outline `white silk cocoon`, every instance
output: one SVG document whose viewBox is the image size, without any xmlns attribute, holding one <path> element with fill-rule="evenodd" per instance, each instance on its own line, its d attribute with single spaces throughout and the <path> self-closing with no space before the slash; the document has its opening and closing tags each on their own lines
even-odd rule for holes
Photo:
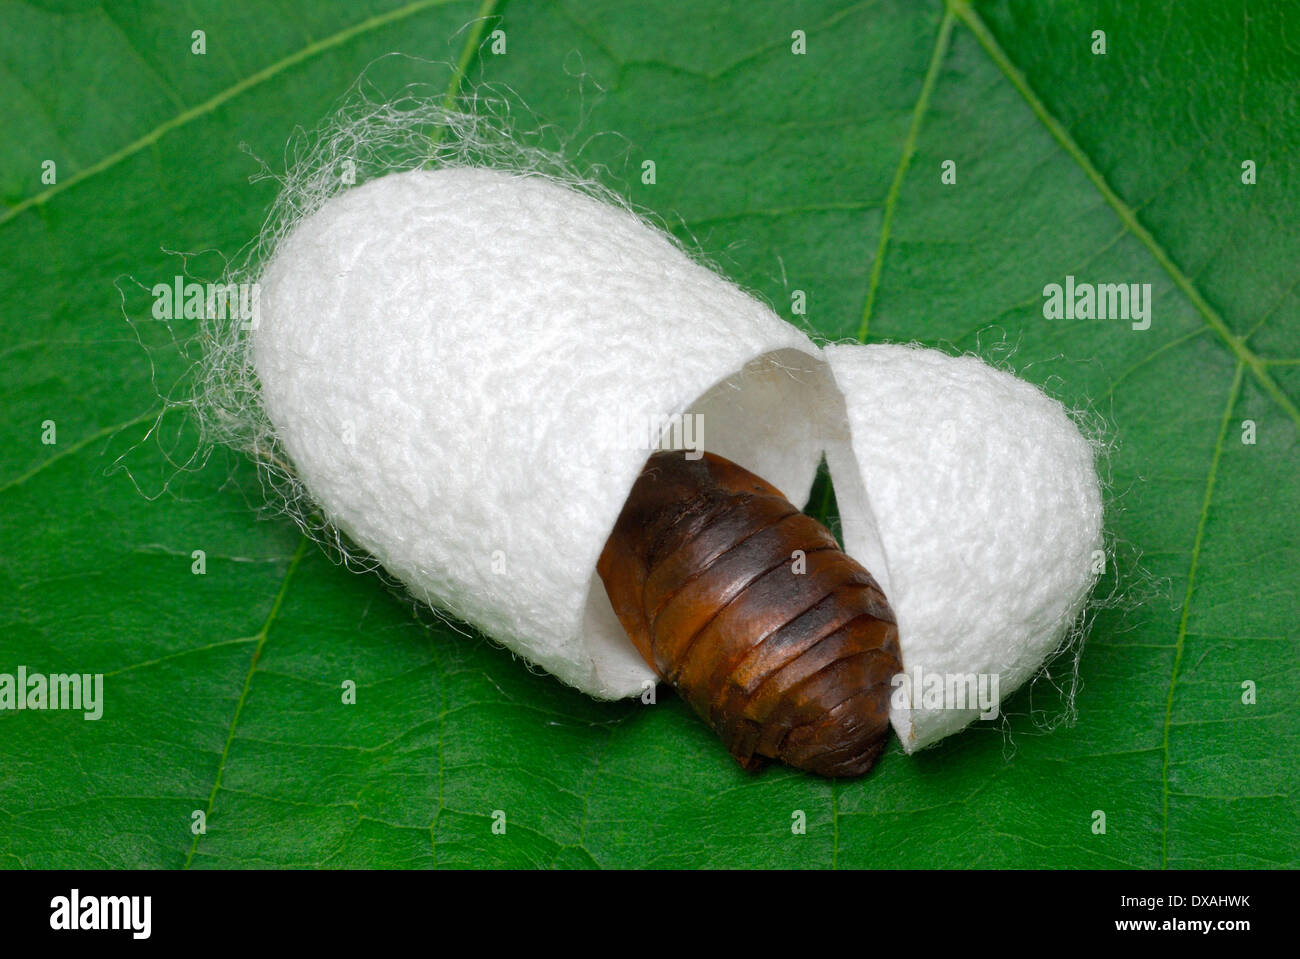
<svg viewBox="0 0 1300 959">
<path fill-rule="evenodd" d="M 915 682 L 918 671 L 932 675 L 996 674 L 1002 700 L 1031 677 L 1068 637 L 1095 582 L 1096 551 L 1102 549 L 1102 498 L 1091 447 L 1062 405 L 1030 384 L 970 356 L 953 357 L 936 350 L 901 345 L 829 346 L 824 351 L 847 407 L 847 417 L 826 456 L 837 494 L 846 551 L 869 568 L 881 584 L 897 616 L 904 669 Z M 909 686 L 911 707 L 891 709 L 891 721 L 909 753 L 959 730 L 978 716 L 976 709 L 926 708 L 916 699 L 925 678 Z"/>
<path fill-rule="evenodd" d="M 1102 500 L 1091 447 L 1061 405 L 1032 386 L 975 359 L 909 346 L 816 345 L 761 303 L 701 264 L 632 213 L 543 176 L 474 166 L 390 173 L 331 197 L 280 236 L 260 278 L 260 310 L 250 341 L 259 402 L 294 478 L 326 520 L 403 582 L 417 599 L 456 616 L 583 692 L 607 699 L 638 694 L 655 676 L 627 640 L 594 569 L 603 545 L 651 448 L 620 435 L 620 426 L 694 413 L 703 421 L 702 445 L 766 478 L 802 507 L 824 450 L 840 507 L 846 550 L 876 575 L 897 615 L 904 668 L 929 674 L 997 674 L 1002 700 L 1029 679 L 1068 638 L 1091 591 L 1102 532 Z M 932 708 L 914 698 L 891 717 L 908 753 L 956 731 L 977 717 L 973 709 Z"/>
<path fill-rule="evenodd" d="M 704 446 L 765 477 L 802 506 L 821 458 L 826 403 L 838 404 L 817 347 L 768 308 L 690 257 L 631 213 L 542 177 L 472 167 L 394 173 L 343 192 L 295 225 L 277 247 L 261 279 L 260 319 L 252 335 L 252 356 L 264 407 L 299 479 L 328 519 L 428 604 L 449 611 L 562 680 L 596 697 L 636 695 L 653 676 L 617 622 L 594 568 L 603 545 L 650 450 L 615 437 L 611 427 L 687 412 L 702 416 Z"/>
</svg>

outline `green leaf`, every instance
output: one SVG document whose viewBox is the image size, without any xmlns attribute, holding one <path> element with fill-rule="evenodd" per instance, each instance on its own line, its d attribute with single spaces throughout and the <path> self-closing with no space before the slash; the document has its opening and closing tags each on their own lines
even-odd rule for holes
<svg viewBox="0 0 1300 959">
<path fill-rule="evenodd" d="M 103 719 L 67 712 L 0 712 L 0 865 L 33 867 L 442 866 L 1293 866 L 1299 858 L 1296 595 L 1300 595 L 1300 327 L 1299 14 L 1292 7 L 1244 2 L 1017 4 L 836 3 L 374 2 L 362 3 L 9 3 L 0 14 L 0 231 L 4 401 L 0 408 L 0 671 L 105 673 Z M 982 723 L 915 757 L 892 747 L 870 778 L 833 785 L 783 768 L 747 776 L 680 702 L 599 704 L 530 669 L 491 643 L 440 624 L 368 576 L 338 567 L 283 518 L 257 512 L 263 495 L 250 465 L 223 455 L 178 471 L 192 450 L 174 414 L 153 429 L 158 402 L 191 362 L 161 323 L 126 324 L 139 290 L 178 273 L 177 250 L 236 252 L 258 230 L 275 190 L 240 144 L 276 168 L 295 126 L 314 127 L 365 67 L 380 89 L 430 81 L 453 96 L 482 82 L 513 92 L 568 150 L 788 317 L 793 289 L 808 293 L 807 326 L 824 337 L 915 341 L 995 359 L 1108 423 L 1110 516 L 1117 563 L 1104 581 L 1126 599 L 1099 612 L 1079 664 L 1078 722 L 1044 732 L 1063 704 L 1046 681 L 1014 696 L 1005 728 Z M 1152 284 L 1153 322 L 1044 319 L 1043 287 L 1065 279 Z M 190 270 L 220 271 L 219 254 L 188 260 Z M 508 37 L 504 55 L 482 45 L 498 27 Z M 792 31 L 806 31 L 807 54 L 792 53 Z M 357 683 L 357 705 L 341 704 L 346 679 Z M 192 574 L 193 550 L 206 552 L 206 574 Z M 1093 54 L 1093 30 L 1106 31 L 1107 53 Z M 807 834 L 791 833 L 794 811 L 807 814 Z M 42 183 L 43 161 L 56 162 L 57 183 Z M 190 52 L 196 29 L 205 30 L 206 54 Z"/>
</svg>

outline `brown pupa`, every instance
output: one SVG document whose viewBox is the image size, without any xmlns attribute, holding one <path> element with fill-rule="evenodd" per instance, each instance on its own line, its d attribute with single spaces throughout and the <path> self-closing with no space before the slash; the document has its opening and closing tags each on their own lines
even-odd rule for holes
<svg viewBox="0 0 1300 959">
<path fill-rule="evenodd" d="M 858 776 L 870 770 L 888 734 L 891 679 L 902 670 L 894 615 L 872 574 L 841 550 L 829 530 L 793 506 L 777 488 L 727 459 L 708 453 L 691 460 L 679 451 L 652 454 L 638 478 L 601 555 L 597 568 L 617 616 L 644 660 L 710 724 L 744 769 L 758 769 L 770 758 L 827 777 Z"/>
</svg>

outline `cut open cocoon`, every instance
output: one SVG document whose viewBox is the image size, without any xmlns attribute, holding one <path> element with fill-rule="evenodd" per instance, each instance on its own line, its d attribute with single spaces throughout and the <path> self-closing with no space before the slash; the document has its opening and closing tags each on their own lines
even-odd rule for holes
<svg viewBox="0 0 1300 959">
<path fill-rule="evenodd" d="M 938 708 L 924 706 L 917 695 L 932 676 L 964 692 L 995 675 L 1001 700 L 1031 678 L 1068 637 L 1096 580 L 1094 570 L 1102 535 L 1102 499 L 1091 447 L 1061 404 L 1028 383 L 970 356 L 953 357 L 936 350 L 904 345 L 829 346 L 824 350 L 848 410 L 826 452 L 840 511 L 845 550 L 874 573 L 896 613 L 903 664 L 910 681 L 899 686 L 909 705 L 891 709 L 891 721 L 908 753 L 962 729 L 980 714 L 947 698 Z"/>
<path fill-rule="evenodd" d="M 298 477 L 329 520 L 430 606 L 447 610 L 579 690 L 604 699 L 640 694 L 654 675 L 626 638 L 595 571 L 597 559 L 650 449 L 630 436 L 694 413 L 704 447 L 764 477 L 802 507 L 824 453 L 833 474 L 848 552 L 875 574 L 897 612 L 905 668 L 999 672 L 1003 697 L 1031 676 L 1057 645 L 1087 596 L 1101 525 L 1101 501 L 1090 448 L 1058 402 L 975 359 L 908 347 L 818 346 L 754 298 L 686 255 L 671 239 L 630 213 L 543 177 L 470 167 L 393 173 L 340 194 L 296 225 L 277 247 L 261 279 L 260 311 L 251 346 L 263 405 Z M 966 725 L 974 713 L 903 709 L 893 721 L 909 751 Z"/>
</svg>

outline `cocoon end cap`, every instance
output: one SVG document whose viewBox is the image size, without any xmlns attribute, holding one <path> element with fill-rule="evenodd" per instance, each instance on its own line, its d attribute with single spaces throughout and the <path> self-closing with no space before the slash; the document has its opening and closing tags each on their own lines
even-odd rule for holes
<svg viewBox="0 0 1300 959">
<path fill-rule="evenodd" d="M 919 669 L 927 675 L 996 674 L 1002 700 L 1031 677 L 1066 638 L 1095 582 L 1093 553 L 1102 547 L 1102 498 L 1091 447 L 1061 404 L 1031 385 L 972 356 L 954 357 L 932 349 L 900 345 L 834 345 L 823 350 L 847 405 L 845 431 L 828 446 L 827 459 L 840 510 L 846 549 L 878 578 L 897 616 L 903 665 L 909 676 L 910 707 L 891 708 L 891 721 L 907 753 L 930 744 L 970 724 L 979 710 L 929 707 L 920 699 L 926 679 L 915 685 Z"/>
<path fill-rule="evenodd" d="M 664 235 L 625 210 L 539 176 L 466 167 L 390 174 L 339 194 L 298 224 L 278 246 L 261 280 L 260 320 L 251 344 L 263 405 L 301 481 L 332 523 L 429 604 L 449 611 L 585 693 L 611 698 L 637 694 L 653 674 L 629 642 L 596 575 L 596 561 L 650 449 L 612 439 L 623 424 L 691 412 L 703 417 L 703 446 L 771 480 L 799 504 L 806 500 L 824 444 L 817 411 L 832 388 L 819 351 L 804 335 L 729 282 L 690 259 Z"/>
</svg>

